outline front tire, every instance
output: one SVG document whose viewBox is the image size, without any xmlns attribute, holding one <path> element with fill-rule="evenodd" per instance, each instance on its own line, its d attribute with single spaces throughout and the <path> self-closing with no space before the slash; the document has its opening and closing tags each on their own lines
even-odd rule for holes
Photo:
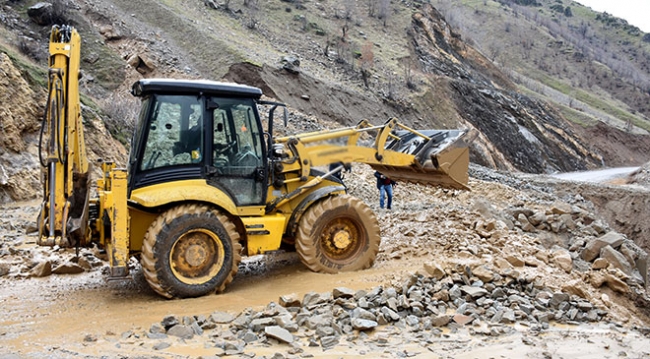
<svg viewBox="0 0 650 359">
<path fill-rule="evenodd" d="M 232 281 L 241 260 L 240 252 L 239 235 L 231 221 L 218 211 L 205 206 L 193 204 L 175 207 L 161 214 L 149 227 L 144 240 L 141 261 L 145 278 L 154 291 L 167 298 L 198 297 L 209 293 L 220 292 Z"/>
<path fill-rule="evenodd" d="M 380 240 L 380 230 L 376 217 L 370 208 L 359 199 L 348 195 L 339 195 L 323 199 L 310 207 L 305 213 L 300 221 L 296 243 L 296 249 L 304 265 L 315 272 L 334 273 L 342 271 L 354 271 L 368 268 L 372 266 L 379 250 Z"/>
</svg>

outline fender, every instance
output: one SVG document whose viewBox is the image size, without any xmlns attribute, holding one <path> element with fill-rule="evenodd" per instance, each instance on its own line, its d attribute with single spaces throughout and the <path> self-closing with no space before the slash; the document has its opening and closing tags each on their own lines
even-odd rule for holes
<svg viewBox="0 0 650 359">
<path fill-rule="evenodd" d="M 326 197 L 347 193 L 345 186 L 326 186 L 314 191 L 307 196 L 295 207 L 287 225 L 285 236 L 291 238 L 295 237 L 299 222 L 305 211 L 315 202 Z"/>
<path fill-rule="evenodd" d="M 207 184 L 206 180 L 183 180 L 157 184 L 136 189 L 131 194 L 130 200 L 145 208 L 154 208 L 164 206 L 175 202 L 184 203 L 193 201 L 210 203 L 221 208 L 225 211 L 234 216 L 239 215 L 236 205 L 227 194 L 215 187 Z"/>
</svg>

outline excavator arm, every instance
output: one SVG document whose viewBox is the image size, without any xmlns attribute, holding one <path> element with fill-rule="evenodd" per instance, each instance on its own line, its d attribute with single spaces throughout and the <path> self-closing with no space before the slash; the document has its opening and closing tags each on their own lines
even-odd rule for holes
<svg viewBox="0 0 650 359">
<path fill-rule="evenodd" d="M 88 240 L 89 232 L 87 225 L 89 202 L 89 166 L 85 146 L 79 96 L 80 56 L 80 38 L 76 30 L 69 26 L 53 26 L 51 33 L 49 47 L 48 96 L 39 139 L 39 154 L 42 167 L 43 201 L 38 219 L 39 235 L 38 245 L 69 247 L 83 245 Z"/>
<path fill-rule="evenodd" d="M 299 177 L 283 181 L 306 181 L 312 167 L 322 166 L 337 162 L 350 163 L 364 163 L 396 180 L 459 189 L 467 189 L 469 158 L 469 145 L 476 137 L 476 132 L 467 130 L 429 130 L 417 131 L 402 124 L 395 118 L 391 118 L 382 126 L 373 126 L 366 120 L 361 121 L 357 126 L 325 131 L 312 132 L 293 136 L 276 138 L 275 142 L 282 145 L 284 152 L 279 156 L 281 165 L 274 166 L 282 173 L 299 172 Z M 362 142 L 373 143 L 366 145 Z"/>
<path fill-rule="evenodd" d="M 456 189 L 468 189 L 469 146 L 478 134 L 474 131 L 466 130 L 428 130 L 418 131 L 398 122 L 397 118 L 391 118 L 382 126 L 373 126 L 365 119 L 356 126 L 338 129 L 306 133 L 293 136 L 276 138 L 274 150 L 272 154 L 273 170 L 273 185 L 279 187 L 294 182 L 305 182 L 293 191 L 277 198 L 267 205 L 267 213 L 315 187 L 325 178 L 340 169 L 336 169 L 318 177 L 309 178 L 312 168 L 339 162 L 344 163 L 365 163 L 395 180 Z"/>
</svg>

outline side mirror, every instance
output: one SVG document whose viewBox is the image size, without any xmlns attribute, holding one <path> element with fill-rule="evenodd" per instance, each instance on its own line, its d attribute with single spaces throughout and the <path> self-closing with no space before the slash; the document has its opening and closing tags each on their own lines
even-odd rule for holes
<svg viewBox="0 0 650 359">
<path fill-rule="evenodd" d="M 218 109 L 219 107 L 219 105 L 217 101 L 212 98 L 209 98 L 207 102 L 206 107 L 207 110 L 211 110 Z"/>
</svg>

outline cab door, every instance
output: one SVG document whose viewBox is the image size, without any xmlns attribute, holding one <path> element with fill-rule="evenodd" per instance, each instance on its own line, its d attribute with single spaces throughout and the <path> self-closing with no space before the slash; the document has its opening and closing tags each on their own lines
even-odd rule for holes
<svg viewBox="0 0 650 359">
<path fill-rule="evenodd" d="M 255 102 L 251 99 L 241 98 L 224 98 L 212 97 L 207 100 L 207 112 L 212 120 L 212 129 L 209 141 L 211 148 L 211 163 L 208 167 L 208 183 L 229 194 L 237 206 L 264 205 L 266 198 L 266 182 L 267 175 L 265 149 L 263 141 L 263 135 Z"/>
</svg>

